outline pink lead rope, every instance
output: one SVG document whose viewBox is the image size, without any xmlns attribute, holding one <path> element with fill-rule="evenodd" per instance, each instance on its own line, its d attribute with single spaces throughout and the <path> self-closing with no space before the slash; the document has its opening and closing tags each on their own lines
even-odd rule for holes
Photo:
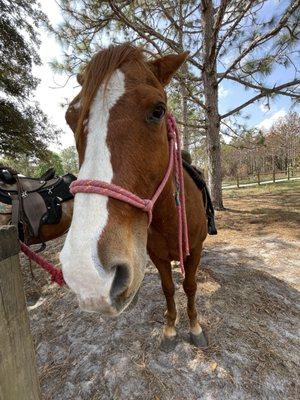
<svg viewBox="0 0 300 400">
<path fill-rule="evenodd" d="M 51 263 L 46 260 L 38 254 L 32 250 L 24 243 L 20 241 L 20 246 L 23 253 L 31 260 L 35 262 L 39 265 L 51 275 L 51 283 L 56 283 L 60 286 L 63 286 L 65 283 L 62 272 L 61 270 L 57 268 Z"/>
<path fill-rule="evenodd" d="M 154 205 L 164 188 L 168 180 L 173 169 L 174 169 L 175 187 L 175 198 L 178 215 L 178 236 L 179 258 L 181 271 L 184 276 L 184 259 L 189 253 L 188 231 L 185 204 L 185 197 L 183 171 L 181 155 L 181 145 L 179 132 L 174 118 L 172 114 L 167 113 L 167 128 L 169 143 L 169 161 L 165 176 L 151 199 L 143 199 L 121 187 L 107 182 L 96 180 L 89 180 L 87 179 L 74 181 L 70 186 L 70 190 L 73 195 L 77 193 L 94 193 L 110 197 L 129 204 L 140 209 L 148 214 L 150 226 L 152 219 L 152 213 Z"/>
</svg>

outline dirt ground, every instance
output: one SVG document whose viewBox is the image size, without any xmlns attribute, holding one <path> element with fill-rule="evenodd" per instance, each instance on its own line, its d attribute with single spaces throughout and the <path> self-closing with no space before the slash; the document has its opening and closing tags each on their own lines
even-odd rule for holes
<svg viewBox="0 0 300 400">
<path fill-rule="evenodd" d="M 134 309 L 123 314 L 117 319 L 104 319 L 96 314 L 87 314 L 80 311 L 73 294 L 66 288 L 61 289 L 54 285 L 49 285 L 47 275 L 33 265 L 34 281 L 31 275 L 28 262 L 22 258 L 25 286 L 32 329 L 37 351 L 37 361 L 42 391 L 44 400 L 94 400 L 119 399 L 168 400 L 195 399 L 212 400 L 295 399 L 300 398 L 299 388 L 300 356 L 300 295 L 300 261 L 299 257 L 300 221 L 299 212 L 300 182 L 258 188 L 224 191 L 226 211 L 217 214 L 218 237 L 208 237 L 202 259 L 202 265 L 198 275 L 198 298 L 197 303 L 201 322 L 209 339 L 209 347 L 202 351 L 188 344 L 188 326 L 185 296 L 180 284 L 182 279 L 178 268 L 174 267 L 174 277 L 177 284 L 177 301 L 180 318 L 178 325 L 179 342 L 173 352 L 165 353 L 159 348 L 165 305 L 158 275 L 154 266 L 150 266 L 143 282 L 138 302 Z M 58 264 L 58 254 L 63 242 L 62 238 L 51 243 L 44 255 Z"/>
</svg>

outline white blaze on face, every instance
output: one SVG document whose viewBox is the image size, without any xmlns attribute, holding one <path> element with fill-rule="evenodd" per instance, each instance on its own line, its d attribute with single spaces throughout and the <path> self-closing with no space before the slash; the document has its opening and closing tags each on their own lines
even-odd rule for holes
<svg viewBox="0 0 300 400">
<path fill-rule="evenodd" d="M 114 274 L 106 271 L 100 264 L 97 245 L 102 232 L 108 222 L 108 197 L 100 195 L 87 193 L 78 193 L 75 197 L 72 223 L 60 256 L 64 278 L 69 286 L 78 296 L 82 301 L 92 298 L 109 302 L 109 294 Z M 110 110 L 125 92 L 125 77 L 121 71 L 117 70 L 112 76 L 104 94 L 104 86 L 101 85 L 91 105 L 88 122 L 88 133 L 84 161 L 79 172 L 78 179 L 94 179 L 108 182 L 112 182 L 113 174 L 110 152 L 106 142 L 108 130 L 108 125 Z"/>
</svg>

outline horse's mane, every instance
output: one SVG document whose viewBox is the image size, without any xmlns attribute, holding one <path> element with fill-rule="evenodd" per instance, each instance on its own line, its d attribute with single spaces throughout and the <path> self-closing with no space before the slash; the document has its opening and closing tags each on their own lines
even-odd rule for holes
<svg viewBox="0 0 300 400">
<path fill-rule="evenodd" d="M 83 121 L 87 118 L 92 100 L 93 100 L 100 85 L 104 83 L 106 85 L 109 81 L 113 73 L 126 61 L 131 61 L 140 64 L 144 64 L 145 60 L 144 61 L 143 49 L 134 46 L 129 43 L 125 43 L 121 45 L 112 45 L 105 49 L 97 52 L 86 66 L 83 73 L 83 80 L 81 96 L 81 109 L 77 126 L 76 137 L 78 137 L 82 131 L 83 127 Z"/>
</svg>

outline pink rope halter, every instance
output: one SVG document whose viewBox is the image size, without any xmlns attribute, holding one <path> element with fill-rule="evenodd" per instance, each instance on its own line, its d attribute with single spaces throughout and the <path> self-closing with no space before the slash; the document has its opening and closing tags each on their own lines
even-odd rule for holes
<svg viewBox="0 0 300 400">
<path fill-rule="evenodd" d="M 109 183 L 103 181 L 83 179 L 74 181 L 70 186 L 70 190 L 73 195 L 80 193 L 92 193 L 110 197 L 123 202 L 127 203 L 148 213 L 149 221 L 150 226 L 152 219 L 152 213 L 154 205 L 164 188 L 173 169 L 176 188 L 175 197 L 178 215 L 178 238 L 179 258 L 182 275 L 184 272 L 184 259 L 189 253 L 188 233 L 186 216 L 183 171 L 181 153 L 181 146 L 179 132 L 177 128 L 175 120 L 172 114 L 167 113 L 167 128 L 169 144 L 169 163 L 164 177 L 151 199 L 143 199 L 129 191 L 119 186 Z"/>
</svg>

